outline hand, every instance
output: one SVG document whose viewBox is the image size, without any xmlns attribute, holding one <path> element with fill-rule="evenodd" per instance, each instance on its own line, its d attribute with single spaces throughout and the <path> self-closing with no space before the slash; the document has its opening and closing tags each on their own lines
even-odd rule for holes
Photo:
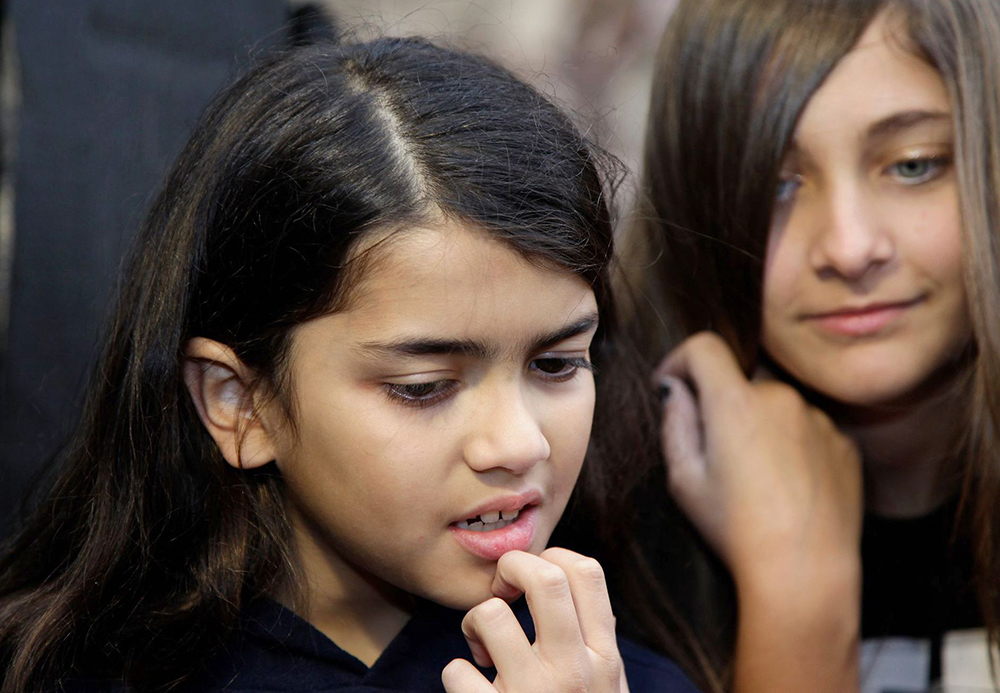
<svg viewBox="0 0 1000 693">
<path fill-rule="evenodd" d="M 462 628 L 476 662 L 483 667 L 495 666 L 499 674 L 492 684 L 468 661 L 456 658 L 442 671 L 442 680 L 447 693 L 523 692 L 540 693 L 588 692 L 597 693 L 628 693 L 615 633 L 615 621 L 611 608 L 603 570 L 596 560 L 559 548 L 550 548 L 538 556 L 519 551 L 508 552 L 499 559 L 492 587 L 494 597 L 473 608 L 463 620 Z M 521 595 L 525 595 L 536 629 L 535 643 L 530 643 L 507 602 Z"/>
<path fill-rule="evenodd" d="M 854 444 L 840 432 L 823 412 L 807 404 L 794 388 L 775 381 L 747 381 L 726 342 L 713 333 L 701 333 L 686 340 L 657 368 L 657 377 L 666 379 L 671 388 L 661 432 L 668 473 L 670 491 L 698 529 L 728 565 L 737 580 L 752 571 L 767 570 L 772 580 L 776 570 L 791 570 L 785 578 L 807 577 L 803 569 L 810 561 L 828 564 L 858 561 L 863 501 L 860 458 Z"/>
<path fill-rule="evenodd" d="M 689 338 L 657 368 L 657 378 L 671 387 L 661 431 L 671 494 L 729 567 L 736 585 L 739 610 L 732 688 L 735 693 L 783 692 L 846 693 L 858 690 L 860 631 L 860 537 L 862 514 L 861 460 L 855 447 L 822 412 L 806 403 L 795 389 L 774 381 L 747 381 L 727 344 L 715 334 L 703 333 Z"/>
</svg>

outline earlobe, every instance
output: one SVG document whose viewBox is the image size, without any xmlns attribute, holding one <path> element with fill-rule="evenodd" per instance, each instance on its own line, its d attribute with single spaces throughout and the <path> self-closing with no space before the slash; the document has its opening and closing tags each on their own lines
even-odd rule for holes
<svg viewBox="0 0 1000 693">
<path fill-rule="evenodd" d="M 185 357 L 182 368 L 184 381 L 201 420 L 228 463 L 235 468 L 249 469 L 262 466 L 275 459 L 275 442 L 267 424 L 254 409 L 251 389 L 254 373 L 242 363 L 231 348 L 216 341 L 198 337 L 190 340 L 185 347 Z"/>
</svg>

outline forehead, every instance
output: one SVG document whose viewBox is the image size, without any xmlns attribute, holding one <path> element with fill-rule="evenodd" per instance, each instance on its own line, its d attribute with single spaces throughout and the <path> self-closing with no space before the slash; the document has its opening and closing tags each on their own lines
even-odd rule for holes
<svg viewBox="0 0 1000 693">
<path fill-rule="evenodd" d="M 522 341 L 524 334 L 557 328 L 596 311 L 596 298 L 587 283 L 580 277 L 563 268 L 526 259 L 505 244 L 490 237 L 487 232 L 455 223 L 445 223 L 428 227 L 408 229 L 390 235 L 379 243 L 361 278 L 355 298 L 347 310 L 333 316 L 356 341 L 411 335 Z"/>
<path fill-rule="evenodd" d="M 938 71 L 909 48 L 909 43 L 901 15 L 883 12 L 868 27 L 853 49 L 843 57 L 807 104 L 796 132 L 796 143 L 801 145 L 826 139 L 858 138 L 873 123 L 897 113 L 911 111 L 950 112 L 950 101 L 946 87 Z"/>
</svg>

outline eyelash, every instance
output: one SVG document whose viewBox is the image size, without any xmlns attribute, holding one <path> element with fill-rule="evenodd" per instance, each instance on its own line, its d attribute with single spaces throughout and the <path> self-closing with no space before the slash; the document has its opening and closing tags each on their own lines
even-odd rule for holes
<svg viewBox="0 0 1000 693">
<path fill-rule="evenodd" d="M 780 204 L 790 201 L 794 196 L 795 192 L 801 184 L 803 177 L 799 174 L 792 174 L 794 175 L 780 177 L 778 183 L 778 189 L 775 198 L 777 203 Z M 794 185 L 790 192 L 786 190 L 786 186 Z"/>
<path fill-rule="evenodd" d="M 937 155 L 935 156 L 917 156 L 900 160 L 888 166 L 884 172 L 894 175 L 906 185 L 915 186 L 935 179 L 946 168 L 951 164 L 951 157 L 946 155 Z M 777 193 L 775 198 L 778 204 L 786 203 L 793 199 L 798 188 L 801 184 L 803 178 L 798 174 L 779 177 Z M 910 178 L 899 175 L 899 167 L 915 163 L 926 164 L 930 167 L 928 171 L 922 175 Z"/>
<path fill-rule="evenodd" d="M 421 383 L 384 383 L 383 388 L 390 400 L 403 405 L 420 409 L 432 406 L 450 397 L 459 385 L 458 381 L 446 379 Z M 553 357 L 534 358 L 529 365 L 529 370 L 544 381 L 554 383 L 561 383 L 570 380 L 582 369 L 594 372 L 594 367 L 588 359 L 583 357 Z M 552 362 L 560 365 L 559 371 L 551 372 L 542 370 L 537 366 L 541 362 Z"/>
<path fill-rule="evenodd" d="M 594 372 L 593 366 L 587 358 L 581 357 L 553 357 L 542 357 L 532 360 L 529 365 L 529 370 L 538 374 L 544 379 L 550 382 L 564 382 L 574 377 L 580 369 L 587 370 Z M 539 369 L 537 364 L 542 362 L 552 362 L 561 364 L 562 368 L 560 370 L 553 373 Z"/>
<path fill-rule="evenodd" d="M 385 383 L 383 387 L 390 400 L 408 406 L 422 409 L 434 405 L 450 396 L 457 387 L 459 382 L 453 380 L 439 380 L 423 383 L 411 383 L 407 384 L 393 383 Z M 422 392 L 422 388 L 430 388 L 429 392 Z"/>
<path fill-rule="evenodd" d="M 884 170 L 904 182 L 904 185 L 917 185 L 934 179 L 940 175 L 946 167 L 950 165 L 951 161 L 951 157 L 944 155 L 938 155 L 934 156 L 917 156 L 910 158 L 903 159 L 892 164 Z M 912 177 L 908 177 L 900 175 L 900 167 L 907 165 L 916 164 L 926 164 L 928 167 L 928 171 L 919 176 Z"/>
</svg>

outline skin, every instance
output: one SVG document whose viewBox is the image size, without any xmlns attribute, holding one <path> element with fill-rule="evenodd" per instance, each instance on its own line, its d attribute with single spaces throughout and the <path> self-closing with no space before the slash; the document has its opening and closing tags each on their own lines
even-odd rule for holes
<svg viewBox="0 0 1000 693">
<path fill-rule="evenodd" d="M 939 415 L 942 406 L 954 406 L 956 361 L 970 338 L 961 268 L 962 237 L 952 159 L 951 109 L 942 79 L 932 68 L 901 48 L 898 18 L 882 14 L 814 94 L 802 114 L 785 164 L 764 274 L 763 347 L 772 360 L 803 386 L 831 400 L 826 413 L 806 404 L 797 390 L 759 374 L 748 382 L 726 344 L 714 334 L 694 335 L 667 358 L 656 374 L 673 386 L 662 429 L 673 494 L 730 567 L 737 585 L 740 613 L 734 676 L 736 691 L 857 691 L 860 618 L 861 448 L 869 510 L 909 516 L 930 510 L 952 491 L 946 476 L 953 422 Z"/>
<path fill-rule="evenodd" d="M 304 605 L 292 598 L 293 586 L 275 596 L 352 654 L 370 666 L 410 618 L 414 595 L 470 612 L 466 633 L 479 660 L 495 660 L 504 675 L 495 691 L 530 690 L 510 667 L 544 668 L 559 673 L 582 661 L 595 676 L 595 690 L 620 690 L 621 671 L 612 618 L 595 627 L 593 614 L 611 614 L 604 582 L 581 585 L 579 575 L 600 571 L 595 561 L 567 552 L 541 554 L 568 500 L 587 450 L 594 404 L 594 383 L 588 351 L 597 326 L 597 300 L 585 281 L 568 272 L 534 264 L 475 229 L 445 223 L 398 233 L 381 244 L 351 306 L 296 327 L 288 360 L 292 418 L 275 401 L 247 390 L 253 375 L 226 346 L 203 338 L 190 341 L 185 377 L 201 417 L 230 464 L 247 469 L 274 461 L 285 479 L 296 561 L 306 584 Z M 524 551 L 511 551 L 499 562 L 476 556 L 456 539 L 452 527 L 485 503 L 527 492 L 532 493 L 536 529 Z M 526 592 L 539 629 L 540 647 L 526 653 L 510 629 L 521 630 L 505 601 Z M 485 679 L 467 662 L 453 666 L 449 691 L 481 690 Z M 490 610 L 507 638 L 481 635 L 482 609 Z M 251 418 L 241 404 L 247 396 L 258 397 L 260 416 Z M 561 675 L 550 678 L 551 690 L 565 690 Z M 579 612 L 570 593 L 579 595 L 586 606 Z"/>
<path fill-rule="evenodd" d="M 954 483 L 942 483 L 953 445 L 953 423 L 939 413 L 960 406 L 961 392 L 951 387 L 962 354 L 971 337 L 962 267 L 962 237 L 953 149 L 953 128 L 950 102 L 943 80 L 931 66 L 899 46 L 900 30 L 892 16 L 882 16 L 868 28 L 857 47 L 839 63 L 803 111 L 786 164 L 765 268 L 762 343 L 769 356 L 799 382 L 836 402 L 830 412 L 865 452 L 868 509 L 884 515 L 913 516 L 928 513 L 954 491 Z M 844 308 L 881 307 L 864 315 L 844 316 Z"/>
</svg>

